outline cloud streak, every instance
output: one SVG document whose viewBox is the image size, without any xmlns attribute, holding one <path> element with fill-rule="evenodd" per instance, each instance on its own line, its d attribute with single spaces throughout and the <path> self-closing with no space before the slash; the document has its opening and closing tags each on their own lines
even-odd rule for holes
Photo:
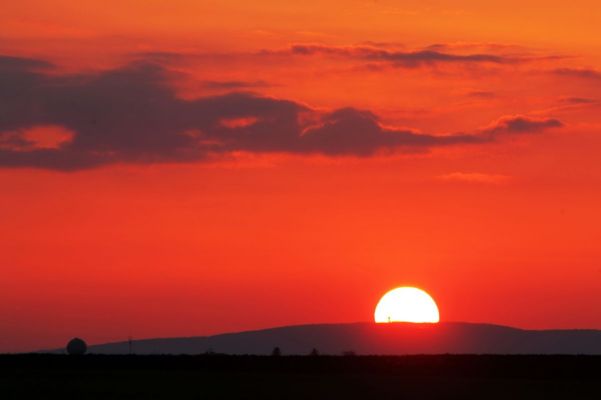
<svg viewBox="0 0 601 400">
<path fill-rule="evenodd" d="M 245 81 L 233 80 L 223 81 L 211 80 L 207 80 L 202 82 L 202 86 L 207 89 L 218 90 L 229 90 L 227 91 L 264 88 L 272 86 L 268 82 L 260 80 L 256 81 Z"/>
<path fill-rule="evenodd" d="M 413 68 L 426 65 L 431 65 L 443 63 L 485 63 L 500 64 L 513 63 L 520 60 L 512 57 L 485 53 L 465 54 L 456 54 L 427 49 L 416 51 L 396 51 L 370 46 L 332 46 L 316 44 L 296 44 L 291 46 L 290 53 L 298 55 L 326 55 L 362 59 L 372 61 L 380 61 L 389 62 L 396 66 L 400 67 Z"/>
<path fill-rule="evenodd" d="M 511 179 L 509 176 L 500 174 L 494 174 L 474 172 L 454 172 L 438 176 L 438 179 L 445 181 L 452 182 L 472 183 L 479 184 L 492 184 L 497 185 L 501 184 L 506 183 Z"/>
<path fill-rule="evenodd" d="M 560 120 L 553 118 L 538 118 L 520 115 L 516 115 L 514 116 L 505 116 L 500 118 L 481 131 L 482 133 L 494 136 L 509 134 L 537 133 L 548 129 L 564 127 L 564 125 Z"/>
</svg>

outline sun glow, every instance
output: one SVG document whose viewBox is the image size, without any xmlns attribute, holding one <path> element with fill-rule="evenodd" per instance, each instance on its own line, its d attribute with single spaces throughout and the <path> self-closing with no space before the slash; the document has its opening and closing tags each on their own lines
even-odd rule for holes
<svg viewBox="0 0 601 400">
<path fill-rule="evenodd" d="M 381 298 L 376 307 L 374 317 L 376 323 L 401 322 L 426 323 L 435 323 L 439 322 L 439 311 L 435 302 L 431 296 L 423 290 L 413 287 L 399 287 L 388 292 Z"/>
</svg>

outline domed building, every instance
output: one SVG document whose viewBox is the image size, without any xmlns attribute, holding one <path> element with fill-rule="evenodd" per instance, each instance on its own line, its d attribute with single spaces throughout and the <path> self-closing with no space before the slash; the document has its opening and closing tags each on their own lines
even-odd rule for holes
<svg viewBox="0 0 601 400">
<path fill-rule="evenodd" d="M 67 343 L 66 350 L 67 354 L 72 355 L 82 355 L 86 353 L 87 349 L 87 345 L 85 341 L 77 337 L 72 339 Z"/>
</svg>

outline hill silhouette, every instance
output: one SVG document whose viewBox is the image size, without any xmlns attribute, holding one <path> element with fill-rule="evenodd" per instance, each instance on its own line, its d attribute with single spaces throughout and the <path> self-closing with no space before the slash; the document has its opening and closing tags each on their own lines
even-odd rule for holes
<svg viewBox="0 0 601 400">
<path fill-rule="evenodd" d="M 149 339 L 132 341 L 132 351 L 136 354 L 199 354 L 211 352 L 229 354 L 269 355 L 278 346 L 284 355 L 309 354 L 316 348 L 320 354 L 340 355 L 344 354 L 371 355 L 446 354 L 601 354 L 601 330 L 527 330 L 497 325 L 451 322 L 435 324 L 413 324 L 403 323 L 385 324 L 363 323 L 299 325 L 200 337 Z M 130 350 L 129 343 L 126 341 L 89 346 L 89 352 L 97 354 L 128 354 Z"/>
</svg>

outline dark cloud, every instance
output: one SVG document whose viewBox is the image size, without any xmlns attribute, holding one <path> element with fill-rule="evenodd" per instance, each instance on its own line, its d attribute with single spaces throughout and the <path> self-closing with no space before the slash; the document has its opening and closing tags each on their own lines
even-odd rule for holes
<svg viewBox="0 0 601 400">
<path fill-rule="evenodd" d="M 538 118 L 518 115 L 516 116 L 507 116 L 500 118 L 488 127 L 482 131 L 485 134 L 493 135 L 512 134 L 534 133 L 553 128 L 558 128 L 563 126 L 563 124 L 560 120 L 552 118 Z"/>
<path fill-rule="evenodd" d="M 66 170 L 74 170 L 114 163 L 184 162 L 205 160 L 210 157 L 235 151 L 366 156 L 381 151 L 423 149 L 449 145 L 483 143 L 491 141 L 497 133 L 537 130 L 560 125 L 558 120 L 535 120 L 517 117 L 513 120 L 498 121 L 498 126 L 481 133 L 439 136 L 386 127 L 369 111 L 346 108 L 324 114 L 292 101 L 277 99 L 246 93 L 233 93 L 190 100 L 178 98 L 169 84 L 173 77 L 166 69 L 153 62 L 135 62 L 124 67 L 93 74 L 58 75 L 44 70 L 52 66 L 40 61 L 0 56 L 0 166 L 44 168 Z M 26 135 L 41 126 L 52 126 L 62 139 L 51 148 L 39 146 Z"/>
<path fill-rule="evenodd" d="M 238 90 L 251 89 L 271 87 L 272 85 L 265 81 L 260 80 L 256 81 L 240 81 L 236 80 L 224 81 L 207 80 L 202 82 L 203 87 L 207 89 L 218 90 L 229 90 L 227 91 Z"/>
<path fill-rule="evenodd" d="M 3 73 L 17 72 L 23 70 L 45 69 L 51 67 L 51 64 L 47 62 L 41 60 L 25 58 L 9 56 L 7 55 L 0 55 L 0 70 Z"/>
<path fill-rule="evenodd" d="M 44 65 L 27 62 L 18 63 L 13 59 L 0 59 L 3 76 L 0 86 L 0 131 L 14 142 L 20 139 L 14 134 L 38 125 L 59 125 L 76 133 L 74 139 L 58 149 L 34 149 L 30 151 L 15 151 L 6 144 L 0 148 L 0 164 L 5 165 L 74 169 L 115 162 L 185 161 L 203 159 L 212 152 L 245 147 L 263 149 L 285 147 L 284 142 L 292 142 L 298 135 L 298 113 L 305 108 L 289 101 L 258 97 L 250 94 L 231 94 L 188 101 L 177 98 L 168 84 L 170 74 L 158 65 L 140 62 L 118 69 L 96 74 L 59 76 L 45 74 L 33 69 Z M 255 117 L 259 120 L 252 126 L 238 129 L 222 126 L 222 120 Z"/>
<path fill-rule="evenodd" d="M 392 63 L 397 66 L 408 67 L 408 68 L 441 63 L 493 63 L 498 64 L 514 62 L 518 60 L 512 58 L 491 54 L 453 54 L 432 50 L 408 51 L 393 51 L 381 48 L 368 46 L 349 46 L 345 47 L 314 44 L 297 44 L 291 46 L 290 50 L 293 54 L 302 55 L 310 55 L 321 54 L 357 58 L 375 61 L 386 61 Z"/>
<path fill-rule="evenodd" d="M 429 147 L 459 144 L 480 143 L 482 138 L 471 135 L 460 135 L 438 136 L 417 133 L 410 130 L 401 130 L 385 128 L 380 124 L 377 117 L 371 112 L 358 110 L 351 108 L 344 108 L 323 116 L 322 123 L 318 126 L 307 129 L 301 138 L 301 146 L 304 151 L 319 152 L 334 155 L 347 154 L 352 153 L 365 156 L 375 153 L 379 150 L 388 148 L 392 149 L 400 146 L 409 147 Z"/>
</svg>

